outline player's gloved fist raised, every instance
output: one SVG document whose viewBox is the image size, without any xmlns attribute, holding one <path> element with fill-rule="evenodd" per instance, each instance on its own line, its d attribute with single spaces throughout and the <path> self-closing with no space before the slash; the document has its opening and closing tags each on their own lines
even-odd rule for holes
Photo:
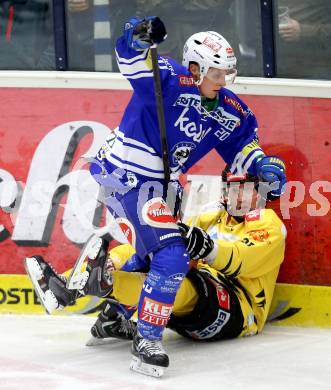
<svg viewBox="0 0 331 390">
<path fill-rule="evenodd" d="M 188 235 L 190 228 L 189 226 L 179 221 L 177 224 L 182 235 L 183 236 L 187 252 L 188 252 L 192 260 L 198 260 L 207 256 L 211 253 L 214 247 L 214 242 L 208 234 L 202 229 L 198 227 L 193 227 L 190 234 Z"/>
<path fill-rule="evenodd" d="M 151 16 L 144 19 L 133 17 L 127 22 L 124 27 L 124 36 L 126 40 L 129 47 L 135 50 L 141 51 L 147 49 L 154 44 L 159 44 L 164 41 L 167 35 L 165 27 L 163 23 L 159 17 Z"/>
<path fill-rule="evenodd" d="M 269 183 L 271 186 L 271 190 L 267 194 L 267 200 L 273 200 L 277 199 L 284 193 L 286 181 L 285 164 L 283 160 L 276 156 L 265 156 L 258 160 L 256 164 L 256 169 L 257 175 L 260 181 Z"/>
</svg>

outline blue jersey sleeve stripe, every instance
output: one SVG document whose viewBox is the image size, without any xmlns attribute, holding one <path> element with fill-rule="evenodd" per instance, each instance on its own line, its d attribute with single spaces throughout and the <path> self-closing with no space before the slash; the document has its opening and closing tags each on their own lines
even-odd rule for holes
<svg viewBox="0 0 331 390">
<path fill-rule="evenodd" d="M 138 146 L 140 147 L 151 154 L 157 155 L 157 153 L 154 148 L 151 147 L 135 139 L 129 138 L 130 137 L 125 137 L 124 133 L 120 130 L 117 131 L 117 133 L 119 138 L 123 143 L 123 140 L 128 143 L 132 146 Z"/>
<path fill-rule="evenodd" d="M 128 142 L 122 141 L 124 142 L 122 142 L 124 146 L 132 147 L 138 150 L 149 153 L 152 156 L 160 157 L 159 156 L 155 151 L 155 153 L 151 153 L 144 148 L 139 146 L 134 146 Z"/>
<path fill-rule="evenodd" d="M 150 73 L 145 73 L 132 76 L 126 76 L 127 79 L 130 80 L 146 78 L 151 78 L 153 77 L 153 73 L 152 72 Z M 147 93 L 145 97 L 146 99 L 146 101 L 148 97 Z M 153 96 L 155 95 L 150 95 Z"/>
<path fill-rule="evenodd" d="M 157 152 L 153 151 L 152 152 L 143 145 L 139 145 L 138 143 L 134 143 L 130 142 L 130 139 L 125 138 L 125 140 L 119 136 L 116 138 L 125 146 L 132 148 L 148 153 L 149 155 L 159 157 L 159 155 Z"/>
<path fill-rule="evenodd" d="M 131 65 L 139 61 L 143 61 L 147 59 L 148 54 L 148 50 L 144 51 L 142 54 L 138 54 L 140 55 L 128 59 L 120 56 L 118 53 L 118 52 L 115 48 L 116 59 L 117 57 L 117 62 L 120 64 L 127 65 Z"/>
<path fill-rule="evenodd" d="M 164 172 L 162 171 L 155 171 L 131 162 L 127 162 L 112 154 L 108 159 L 109 162 L 118 167 L 124 169 L 141 174 L 148 177 L 159 178 L 163 179 L 164 177 Z"/>
<path fill-rule="evenodd" d="M 142 169 L 148 172 L 159 173 L 163 173 L 163 170 L 158 170 L 152 169 L 142 165 L 132 162 L 133 161 L 124 160 L 117 156 L 112 153 L 111 154 L 110 156 L 122 163 L 122 164 L 129 165 L 133 166 L 137 168 Z"/>
<path fill-rule="evenodd" d="M 143 71 L 139 71 L 132 73 L 122 73 L 123 76 L 127 78 L 131 77 L 131 78 L 135 76 L 144 75 L 144 74 L 148 75 L 153 73 L 152 70 L 141 70 Z"/>
<path fill-rule="evenodd" d="M 143 57 L 135 59 L 135 60 L 128 62 L 129 61 L 124 61 L 124 58 L 117 55 L 116 56 L 116 57 L 118 64 L 122 65 L 129 66 L 133 65 L 139 62 L 143 62 L 146 61 L 147 57 L 147 55 Z"/>
</svg>

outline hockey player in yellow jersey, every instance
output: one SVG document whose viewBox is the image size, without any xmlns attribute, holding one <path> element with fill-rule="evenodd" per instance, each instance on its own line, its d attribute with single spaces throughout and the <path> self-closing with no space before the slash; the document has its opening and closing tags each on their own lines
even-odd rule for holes
<svg viewBox="0 0 331 390">
<path fill-rule="evenodd" d="M 284 224 L 272 209 L 259 208 L 258 204 L 261 200 L 256 189 L 259 184 L 254 177 L 235 176 L 224 170 L 223 174 L 224 194 L 222 201 L 208 207 L 197 219 L 189 237 L 186 241 L 188 251 L 195 260 L 192 261 L 192 268 L 184 280 L 177 294 L 169 326 L 185 336 L 197 339 L 217 339 L 251 335 L 261 331 L 267 319 L 280 266 L 284 258 L 286 231 Z M 144 285 L 144 276 L 138 273 L 113 272 L 113 298 L 125 305 L 132 306 L 136 305 L 139 289 L 153 287 Z M 129 245 L 121 245 L 110 251 L 108 261 L 112 262 L 114 269 L 126 268 L 125 264 L 128 258 L 133 270 L 138 270 L 142 263 L 135 266 L 136 261 L 133 248 Z M 188 234 L 189 226 L 179 222 L 183 235 Z M 95 337 L 105 337 L 106 334 L 94 328 Z M 96 325 L 101 330 L 102 321 L 98 320 Z"/>
<path fill-rule="evenodd" d="M 266 321 L 272 298 L 280 266 L 284 257 L 286 230 L 282 222 L 273 210 L 261 206 L 261 185 L 254 176 L 234 176 L 226 170 L 223 173 L 223 195 L 220 201 L 210 206 L 196 218 L 192 219 L 193 227 L 178 221 L 191 260 L 191 268 L 187 275 L 174 274 L 163 288 L 172 289 L 171 280 L 184 279 L 177 293 L 172 313 L 167 326 L 182 335 L 195 340 L 217 340 L 252 335 L 261 332 Z M 40 300 L 49 313 L 73 302 L 80 296 L 89 294 L 105 298 L 103 308 L 91 330 L 93 337 L 92 344 L 99 339 L 113 337 L 127 339 L 133 339 L 136 326 L 131 317 L 135 311 L 140 295 L 141 289 L 152 289 L 154 285 L 145 283 L 145 275 L 149 268 L 150 258 L 141 259 L 136 255 L 132 246 L 128 244 L 120 245 L 108 251 L 108 241 L 98 237 L 92 237 L 85 246 L 85 253 L 87 258 L 88 280 L 82 290 L 68 290 L 62 276 L 57 275 L 44 259 L 38 256 L 26 259 L 26 267 Z M 157 302 L 149 302 L 139 314 L 155 324 L 161 323 L 166 315 L 164 306 L 160 309 Z"/>
</svg>

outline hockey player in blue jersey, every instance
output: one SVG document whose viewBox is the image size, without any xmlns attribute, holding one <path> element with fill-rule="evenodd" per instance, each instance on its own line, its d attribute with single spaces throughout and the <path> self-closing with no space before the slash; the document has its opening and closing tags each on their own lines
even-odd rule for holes
<svg viewBox="0 0 331 390">
<path fill-rule="evenodd" d="M 236 77 L 236 58 L 230 45 L 221 35 L 215 32 L 200 32 L 190 37 L 185 44 L 182 65 L 169 58 L 158 57 L 164 105 L 171 183 L 166 183 L 156 105 L 150 47 L 163 41 L 167 34 L 161 19 L 155 17 L 149 17 L 144 20 L 133 18 L 125 24 L 124 33 L 118 40 L 116 46 L 116 56 L 121 73 L 129 80 L 133 89 L 133 94 L 118 129 L 113 132 L 91 164 L 90 171 L 99 184 L 103 187 L 105 203 L 141 259 L 149 264 L 149 270 L 139 299 L 137 330 L 132 347 L 133 359 L 131 365 L 132 370 L 159 377 L 169 364 L 169 359 L 162 346 L 162 334 L 171 314 L 176 294 L 188 270 L 190 260 L 174 214 L 175 207 L 168 194 L 177 193 L 179 187 L 177 179 L 211 150 L 215 149 L 235 174 L 249 173 L 272 185 L 267 195 L 271 200 L 279 197 L 283 191 L 286 180 L 284 162 L 276 156 L 266 156 L 258 143 L 256 118 L 247 106 L 232 92 L 224 87 Z M 87 293 L 105 297 L 111 292 L 111 282 L 104 277 L 105 273 L 96 259 L 95 264 L 82 274 L 81 280 L 77 279 L 77 288 Z M 105 253 L 105 248 L 101 250 L 97 242 L 93 242 L 90 252 Z M 88 290 L 96 285 L 95 280 L 99 281 L 97 289 Z"/>
<path fill-rule="evenodd" d="M 150 260 L 150 268 L 139 300 L 137 333 L 133 342 L 132 352 L 134 356 L 131 366 L 134 370 L 158 376 L 169 363 L 169 359 L 161 344 L 162 334 L 171 313 L 177 290 L 188 270 L 189 258 L 174 215 L 174 205 L 167 202 L 161 145 L 154 89 L 150 47 L 155 44 L 159 44 L 167 37 L 163 22 L 157 17 L 149 17 L 144 20 L 133 18 L 126 23 L 123 36 L 118 39 L 116 46 L 116 56 L 120 71 L 131 83 L 133 94 L 118 128 L 101 149 L 90 169 L 92 174 L 104 189 L 106 205 L 114 216 L 141 258 Z M 268 194 L 269 198 L 278 198 L 282 192 L 285 182 L 285 165 L 279 157 L 265 156 L 257 141 L 257 121 L 250 109 L 233 93 L 224 87 L 236 77 L 236 58 L 230 44 L 217 32 L 201 32 L 190 37 L 185 44 L 182 65 L 169 58 L 158 57 L 163 96 L 171 178 L 173 182 L 210 151 L 214 148 L 230 167 L 233 173 L 241 174 L 247 172 L 257 176 L 263 181 L 276 184 Z"/>
</svg>

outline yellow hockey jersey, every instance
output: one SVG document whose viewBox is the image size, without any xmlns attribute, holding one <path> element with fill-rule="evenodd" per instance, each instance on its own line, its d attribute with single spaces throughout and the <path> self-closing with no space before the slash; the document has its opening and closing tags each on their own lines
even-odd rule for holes
<svg viewBox="0 0 331 390">
<path fill-rule="evenodd" d="M 246 215 L 243 222 L 239 222 L 224 210 L 216 210 L 202 214 L 196 221 L 196 226 L 203 228 L 213 238 L 217 245 L 215 245 L 216 250 L 206 259 L 207 265 L 199 261 L 198 268 L 205 267 L 215 276 L 219 275 L 227 279 L 239 299 L 244 319 L 244 327 L 241 336 L 254 334 L 262 330 L 268 315 L 280 266 L 284 258 L 286 229 L 283 223 L 272 209 L 253 210 Z"/>
<path fill-rule="evenodd" d="M 282 222 L 273 210 L 269 209 L 255 210 L 247 213 L 244 222 L 239 222 L 223 209 L 216 208 L 212 211 L 206 212 L 199 216 L 195 224 L 207 231 L 216 243 L 217 250 L 213 251 L 214 256 L 208 258 L 195 264 L 198 269 L 206 269 L 215 277 L 226 282 L 235 293 L 239 300 L 244 320 L 243 330 L 240 336 L 245 336 L 255 334 L 261 331 L 265 323 L 271 303 L 275 285 L 280 266 L 284 258 L 286 230 Z M 114 298 L 125 304 L 132 305 L 137 304 L 144 279 L 144 275 L 137 273 L 128 273 L 120 271 L 122 266 L 130 256 L 134 255 L 134 250 L 128 243 L 114 248 L 109 252 L 109 256 L 116 270 L 113 274 L 114 286 Z M 179 316 L 184 316 L 191 312 L 198 299 L 196 291 L 188 279 L 184 280 L 176 296 L 173 313 Z"/>
</svg>

